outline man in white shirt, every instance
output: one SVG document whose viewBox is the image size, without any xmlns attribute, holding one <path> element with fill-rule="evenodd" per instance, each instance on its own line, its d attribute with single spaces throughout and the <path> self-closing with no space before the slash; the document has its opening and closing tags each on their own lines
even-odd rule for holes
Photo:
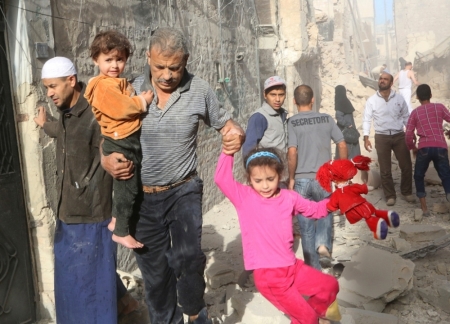
<svg viewBox="0 0 450 324">
<path fill-rule="evenodd" d="M 399 81 L 399 92 L 404 98 L 408 106 L 408 110 L 410 114 L 412 111 L 411 101 L 412 85 L 413 81 L 415 85 L 418 86 L 419 84 L 415 78 L 414 73 L 412 70 L 412 63 L 408 61 L 405 65 L 404 69 L 397 73 L 397 74 L 394 79 L 394 84 L 398 79 Z"/>
<path fill-rule="evenodd" d="M 393 75 L 384 72 L 380 75 L 378 83 L 379 90 L 367 100 L 363 115 L 363 124 L 364 146 L 367 151 L 372 152 L 372 146 L 369 137 L 372 121 L 374 126 L 375 134 L 375 146 L 377 153 L 380 170 L 381 181 L 386 200 L 387 206 L 393 206 L 396 201 L 396 195 L 391 168 L 391 151 L 393 151 L 398 161 L 401 172 L 401 179 L 400 190 L 406 201 L 411 202 L 415 202 L 415 198 L 412 194 L 412 164 L 410 155 L 405 140 L 404 126 L 406 126 L 409 116 L 408 107 L 403 97 L 391 89 L 393 82 Z"/>
</svg>

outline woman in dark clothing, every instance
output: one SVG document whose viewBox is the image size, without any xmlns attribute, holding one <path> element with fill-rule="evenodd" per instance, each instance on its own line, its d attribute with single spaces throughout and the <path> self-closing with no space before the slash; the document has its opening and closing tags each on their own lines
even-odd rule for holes
<svg viewBox="0 0 450 324">
<path fill-rule="evenodd" d="M 338 127 L 343 131 L 345 128 L 356 127 L 353 116 L 353 111 L 355 110 L 349 99 L 347 97 L 346 93 L 346 89 L 343 85 L 339 85 L 335 87 L 335 109 L 336 113 L 335 115 L 337 122 Z M 350 159 L 357 155 L 361 155 L 360 147 L 359 143 L 353 144 L 346 143 L 348 150 L 348 159 Z M 336 146 L 336 159 L 339 159 L 338 149 Z"/>
</svg>

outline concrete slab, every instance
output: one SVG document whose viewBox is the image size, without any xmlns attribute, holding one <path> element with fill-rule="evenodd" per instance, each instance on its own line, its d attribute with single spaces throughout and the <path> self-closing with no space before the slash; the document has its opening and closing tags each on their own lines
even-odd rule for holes
<svg viewBox="0 0 450 324">
<path fill-rule="evenodd" d="M 350 315 L 353 319 L 355 323 L 374 324 L 399 324 L 399 319 L 395 315 L 386 314 L 365 310 L 358 309 L 354 308 L 346 308 L 346 315 Z"/>
<path fill-rule="evenodd" d="M 290 319 L 264 298 L 261 294 L 241 291 L 236 291 L 231 298 L 232 307 L 235 309 L 241 319 L 239 322 L 249 324 L 253 323 L 264 324 L 287 324 L 291 323 Z"/>
<path fill-rule="evenodd" d="M 403 259 L 398 255 L 369 246 L 366 246 L 359 249 L 352 258 L 351 261 L 346 263 L 344 270 L 339 280 L 340 287 L 340 291 L 337 298 L 340 306 L 358 308 L 381 312 L 387 303 L 392 301 L 413 287 L 413 273 L 415 266 L 412 261 Z"/>
<path fill-rule="evenodd" d="M 411 242 L 418 242 L 429 241 L 434 240 L 446 234 L 445 230 L 441 227 L 433 225 L 411 225 L 401 225 L 400 230 L 399 237 Z"/>
<path fill-rule="evenodd" d="M 407 251 L 411 249 L 411 244 L 405 240 L 401 238 L 396 237 L 392 237 L 394 238 L 391 238 L 391 243 L 395 250 L 396 249 L 398 251 Z"/>
<path fill-rule="evenodd" d="M 216 260 L 208 264 L 205 271 L 206 281 L 209 286 L 214 289 L 219 287 L 233 282 L 235 278 L 234 272 L 232 268 L 226 264 L 222 262 Z"/>
<path fill-rule="evenodd" d="M 420 297 L 426 302 L 434 306 L 435 307 L 439 308 L 443 311 L 450 314 L 450 282 L 446 280 L 435 279 L 432 287 L 425 287 L 417 289 Z"/>
</svg>

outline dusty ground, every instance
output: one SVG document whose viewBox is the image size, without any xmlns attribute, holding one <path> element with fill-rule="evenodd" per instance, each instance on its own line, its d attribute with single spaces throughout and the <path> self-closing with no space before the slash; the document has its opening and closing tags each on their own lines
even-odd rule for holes
<svg viewBox="0 0 450 324">
<path fill-rule="evenodd" d="M 384 312 L 398 316 L 400 324 L 407 324 L 450 323 L 450 315 L 438 308 L 424 302 L 417 292 L 417 288 L 430 286 L 437 277 L 450 279 L 450 251 L 448 247 L 415 261 L 414 280 L 414 288 L 404 296 L 387 305 Z M 221 202 L 204 215 L 203 237 L 202 248 L 207 256 L 209 263 L 220 261 L 234 270 L 235 282 L 243 269 L 241 241 L 239 226 L 235 210 L 228 200 Z M 400 172 L 394 158 L 392 166 L 398 196 L 396 204 L 392 209 L 398 212 L 401 218 L 401 224 L 429 224 L 441 226 L 448 232 L 450 228 L 448 206 L 443 189 L 435 172 L 431 165 L 430 169 L 427 175 L 427 202 L 431 213 L 430 217 L 424 217 L 420 220 L 414 220 L 414 210 L 421 207 L 418 202 L 411 204 L 403 200 L 399 192 Z M 354 225 L 347 224 L 344 217 L 336 215 L 334 221 L 333 257 L 335 262 L 344 262 L 350 260 L 352 254 L 360 247 L 374 241 L 364 221 Z M 226 286 L 215 289 L 207 288 L 205 299 L 208 305 L 210 313 L 215 319 L 215 323 L 224 323 L 228 324 L 241 323 L 235 312 L 229 316 L 225 315 L 224 305 Z M 148 324 L 149 320 L 142 296 L 143 288 L 142 282 L 136 276 L 125 274 L 125 283 L 129 283 L 132 293 L 142 303 L 140 310 L 122 318 L 119 324 Z M 349 99 L 353 102 L 356 109 L 355 114 L 355 119 L 358 129 L 361 124 L 361 114 L 366 97 L 374 92 L 368 89 L 361 89 L 349 89 Z M 381 188 L 377 188 L 369 192 L 366 197 L 376 208 L 387 209 Z M 392 237 L 397 237 L 400 229 L 391 229 L 386 240 L 378 243 L 390 247 Z M 362 154 L 370 156 L 373 160 L 371 169 L 378 170 L 376 152 L 368 153 L 361 144 Z M 302 253 L 298 235 L 296 235 L 295 247 L 297 256 L 302 259 Z M 438 204 L 447 205 L 447 211 L 440 213 L 433 211 L 433 207 Z M 334 116 L 333 102 L 329 101 L 323 110 Z M 247 290 L 256 291 L 250 279 Z M 433 100 L 433 102 L 441 102 L 448 105 L 448 100 Z M 413 100 L 413 107 L 417 105 Z M 370 138 L 373 145 L 373 137 Z"/>
<path fill-rule="evenodd" d="M 241 237 L 235 208 L 225 199 L 221 204 L 217 205 L 210 211 L 204 215 L 203 239 L 202 247 L 208 258 L 208 262 L 223 262 L 234 270 L 236 281 L 243 268 Z M 401 324 L 424 323 L 450 323 L 450 316 L 441 310 L 422 301 L 415 288 L 429 285 L 436 275 L 439 264 L 444 264 L 450 272 L 450 259 L 449 248 L 445 248 L 435 253 L 414 261 L 416 266 L 415 271 L 414 288 L 402 298 L 389 304 L 384 312 L 398 316 Z M 334 231 L 333 256 L 336 262 L 344 262 L 350 260 L 351 255 L 360 247 L 373 240 L 364 222 L 353 225 L 348 224 L 342 216 L 334 216 Z M 394 208 L 401 216 L 401 224 L 428 224 L 439 225 L 448 231 L 450 227 L 448 212 L 444 214 L 439 214 L 432 212 L 430 217 L 423 218 L 420 222 L 414 221 L 414 209 L 419 207 L 419 203 L 411 204 L 398 197 L 397 202 Z M 205 297 L 211 314 L 217 318 L 217 323 L 240 323 L 236 315 L 224 316 L 223 308 L 226 286 L 216 289 L 207 289 Z M 443 189 L 441 185 L 431 185 L 426 187 L 428 194 L 427 200 L 430 208 L 436 203 L 441 203 L 445 201 Z M 379 209 L 387 209 L 381 189 L 375 189 L 365 197 Z M 121 324 L 138 324 L 149 323 L 146 317 L 146 311 L 143 306 L 142 312 L 122 319 Z M 391 246 L 390 238 L 398 235 L 399 229 L 391 229 L 387 239 L 380 244 Z M 298 257 L 302 259 L 302 254 L 298 236 L 296 236 L 295 248 Z M 398 191 L 399 173 L 397 165 L 393 164 L 395 182 Z M 140 282 L 135 291 L 135 297 L 142 298 L 142 286 Z M 254 291 L 251 281 L 248 290 Z M 373 168 L 376 169 L 376 162 Z M 130 284 L 134 284 L 133 279 Z"/>
</svg>

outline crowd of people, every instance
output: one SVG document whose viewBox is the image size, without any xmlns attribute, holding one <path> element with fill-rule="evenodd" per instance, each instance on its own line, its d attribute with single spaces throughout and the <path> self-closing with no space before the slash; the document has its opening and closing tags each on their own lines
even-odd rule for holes
<svg viewBox="0 0 450 324">
<path fill-rule="evenodd" d="M 58 57 L 48 60 L 42 68 L 42 84 L 61 115 L 58 121 L 47 121 L 45 107 L 39 107 L 35 122 L 51 137 L 56 138 L 58 208 L 54 247 L 55 255 L 55 299 L 57 322 L 62 323 L 117 323 L 118 315 L 132 312 L 139 305 L 129 294 L 116 272 L 116 242 L 133 250 L 145 284 L 145 297 L 151 323 L 183 324 L 183 314 L 188 315 L 188 323 L 212 323 L 203 297 L 205 289 L 204 273 L 206 258 L 201 249 L 203 184 L 197 173 L 197 134 L 200 120 L 220 133 L 222 140 L 222 152 L 218 160 L 215 182 L 237 209 L 241 229 L 245 270 L 253 272 L 256 287 L 268 300 L 290 317 L 292 323 L 329 323 L 340 319 L 336 298 L 339 289 L 337 279 L 320 271 L 332 265 L 332 232 L 333 216 L 329 197 L 331 193 L 317 179 L 317 170 L 332 159 L 332 141 L 336 146 L 334 157 L 354 165 L 361 156 L 359 142 L 346 138 L 348 129 L 357 132 L 353 114 L 354 108 L 347 96 L 345 87 L 339 84 L 335 90 L 335 117 L 313 110 L 314 92 L 308 85 L 296 86 L 293 95 L 297 113 L 289 118 L 283 106 L 286 96 L 286 82 L 277 75 L 264 82 L 264 104 L 251 115 L 245 132 L 219 103 L 209 83 L 185 70 L 189 55 L 185 35 L 173 28 L 158 28 L 151 37 L 144 73 L 130 83 L 121 76 L 131 52 L 131 45 L 124 35 L 112 30 L 98 33 L 90 46 L 91 56 L 100 73 L 86 84 L 78 80 L 75 66 L 68 58 Z M 375 131 L 375 142 L 386 205 L 391 207 L 397 201 L 391 169 L 391 150 L 395 154 L 401 169 L 400 192 L 408 202 L 413 202 L 411 149 L 417 155 L 414 178 L 422 209 L 427 213 L 423 177 L 432 160 L 444 185 L 446 196 L 450 200 L 450 171 L 442 121 L 450 121 L 450 114 L 444 106 L 430 103 L 431 89 L 426 85 L 420 85 L 416 93 L 422 105 L 410 113 L 406 99 L 392 90 L 394 76 L 382 71 L 378 82 L 379 90 L 367 100 L 363 115 L 364 148 L 369 152 L 373 149 L 369 137 L 372 123 Z M 242 149 L 247 185 L 233 179 L 233 156 Z M 296 259 L 293 249 L 292 217 L 298 217 L 304 259 Z M 387 220 L 389 226 L 398 226 L 398 214 L 383 210 L 378 216 Z M 355 204 L 371 205 L 363 199 L 355 200 Z M 340 188 L 349 184 L 347 180 L 339 183 Z M 415 129 L 420 139 L 416 142 Z"/>
</svg>

